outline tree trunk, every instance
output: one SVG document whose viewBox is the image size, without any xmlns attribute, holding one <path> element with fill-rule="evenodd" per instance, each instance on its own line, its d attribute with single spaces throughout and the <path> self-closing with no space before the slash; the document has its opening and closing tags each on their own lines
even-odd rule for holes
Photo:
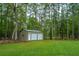
<svg viewBox="0 0 79 59">
<path fill-rule="evenodd" d="M 15 27 L 12 34 L 12 39 L 17 40 L 18 39 L 17 35 L 18 37 L 17 32 L 18 28 L 17 24 L 18 26 L 17 21 L 17 16 L 16 12 L 17 14 L 16 7 L 16 3 L 14 3 L 14 11 L 15 15 L 13 16 L 15 16 L 14 21 L 14 25 Z"/>
</svg>

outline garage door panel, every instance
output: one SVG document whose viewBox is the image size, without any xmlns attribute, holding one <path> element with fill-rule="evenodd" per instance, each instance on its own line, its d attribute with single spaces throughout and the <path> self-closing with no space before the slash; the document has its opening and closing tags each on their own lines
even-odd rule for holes
<svg viewBox="0 0 79 59">
<path fill-rule="evenodd" d="M 38 34 L 38 40 L 42 40 L 43 39 L 43 35 L 42 34 Z"/>
<path fill-rule="evenodd" d="M 43 39 L 43 35 L 40 33 L 29 33 L 28 38 L 28 40 L 42 40 Z"/>
<path fill-rule="evenodd" d="M 31 40 L 37 40 L 37 34 L 31 34 Z"/>
</svg>

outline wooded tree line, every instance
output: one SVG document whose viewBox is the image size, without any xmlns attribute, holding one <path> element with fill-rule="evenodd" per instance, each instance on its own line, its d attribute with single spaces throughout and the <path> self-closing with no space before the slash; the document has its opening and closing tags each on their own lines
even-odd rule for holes
<svg viewBox="0 0 79 59">
<path fill-rule="evenodd" d="M 44 39 L 52 39 L 50 40 L 55 39 L 78 39 L 79 37 L 79 4 L 75 3 L 27 3 L 29 4 L 25 3 L 5 3 L 7 4 L 3 3 L 0 3 L 0 39 L 12 39 L 12 35 L 15 33 L 16 33 L 17 37 L 19 36 L 20 32 L 24 29 L 34 30 L 38 30 L 42 31 L 44 35 Z M 16 29 L 17 27 L 17 32 L 14 32 Z"/>
</svg>

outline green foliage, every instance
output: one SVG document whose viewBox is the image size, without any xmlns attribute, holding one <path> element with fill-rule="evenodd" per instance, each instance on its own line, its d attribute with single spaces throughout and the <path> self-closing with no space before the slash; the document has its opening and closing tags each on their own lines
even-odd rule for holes
<svg viewBox="0 0 79 59">
<path fill-rule="evenodd" d="M 36 18 L 32 17 L 28 19 L 28 26 L 27 24 L 28 29 L 33 30 L 39 30 L 40 28 L 40 24 Z"/>
<path fill-rule="evenodd" d="M 18 23 L 18 34 L 22 29 L 35 30 L 39 30 L 43 32 L 44 36 L 45 39 L 49 39 L 48 38 L 52 39 L 54 37 L 61 37 L 63 40 L 63 38 L 68 36 L 70 39 L 70 37 L 73 38 L 78 38 L 79 36 L 79 4 L 73 3 L 75 4 L 71 3 L 69 4 L 65 3 L 61 4 L 58 3 L 54 4 L 55 3 L 47 4 L 37 4 L 39 3 L 35 4 L 36 3 L 32 4 L 31 3 L 27 4 L 23 3 L 25 4 L 18 3 L 20 4 L 14 3 L 8 3 L 6 4 L 2 3 L 1 5 L 0 3 L 0 38 L 2 37 L 6 37 L 8 36 L 10 38 L 12 34 L 15 27 L 14 22 Z"/>
</svg>

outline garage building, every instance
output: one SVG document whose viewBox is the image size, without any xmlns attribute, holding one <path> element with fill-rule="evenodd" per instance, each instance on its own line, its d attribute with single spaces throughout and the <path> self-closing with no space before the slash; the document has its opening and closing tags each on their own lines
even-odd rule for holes
<svg viewBox="0 0 79 59">
<path fill-rule="evenodd" d="M 35 30 L 25 30 L 21 31 L 19 38 L 22 40 L 43 40 L 43 33 L 41 31 Z"/>
</svg>

